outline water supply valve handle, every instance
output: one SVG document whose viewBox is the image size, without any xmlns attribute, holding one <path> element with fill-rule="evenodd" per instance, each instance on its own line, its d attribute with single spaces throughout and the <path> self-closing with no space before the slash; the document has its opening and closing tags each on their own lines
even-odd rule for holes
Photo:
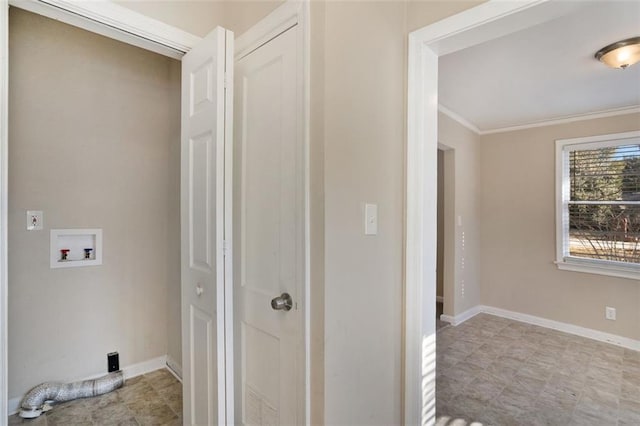
<svg viewBox="0 0 640 426">
<path fill-rule="evenodd" d="M 63 261 L 69 260 L 68 259 L 68 254 L 70 250 L 71 249 L 61 249 L 60 252 L 61 252 L 61 256 L 60 260 Z"/>
</svg>

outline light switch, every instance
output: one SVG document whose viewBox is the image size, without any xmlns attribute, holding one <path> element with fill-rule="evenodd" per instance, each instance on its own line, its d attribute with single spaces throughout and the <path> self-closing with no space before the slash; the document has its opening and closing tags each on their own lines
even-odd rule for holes
<svg viewBox="0 0 640 426">
<path fill-rule="evenodd" d="M 377 235 L 377 225 L 378 221 L 377 214 L 377 204 L 365 204 L 365 235 Z"/>
<path fill-rule="evenodd" d="M 27 226 L 27 230 L 31 231 L 36 230 L 43 230 L 43 211 L 27 211 L 26 214 Z"/>
</svg>

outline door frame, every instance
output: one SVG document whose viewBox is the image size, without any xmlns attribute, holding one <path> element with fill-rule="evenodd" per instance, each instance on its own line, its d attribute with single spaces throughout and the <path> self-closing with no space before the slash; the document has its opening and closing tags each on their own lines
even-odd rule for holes
<svg viewBox="0 0 640 426">
<path fill-rule="evenodd" d="M 95 33 L 149 50 L 178 60 L 202 39 L 194 35 L 106 0 L 83 2 L 64 0 L 0 0 L 0 249 L 0 396 L 0 424 L 8 415 L 8 339 L 8 296 L 7 254 L 8 234 L 8 74 L 8 15 L 9 5 L 30 11 Z M 304 191 L 305 281 L 303 287 L 304 349 L 304 385 L 305 393 L 303 410 L 306 425 L 310 424 L 310 218 L 310 159 L 309 155 L 310 139 L 310 73 L 309 0 L 288 0 L 247 32 L 255 35 L 255 42 L 265 42 L 274 36 L 273 31 L 283 24 L 294 19 L 301 28 L 303 103 L 301 115 L 301 131 L 303 136 L 304 166 Z M 231 319 L 225 326 L 225 346 L 233 350 L 233 323 Z M 225 290 L 225 311 L 233 318 L 233 293 Z M 227 407 L 228 422 L 233 420 L 233 397 L 222 403 Z M 233 356 L 226 364 L 226 376 L 233 378 Z M 226 393 L 233 396 L 233 379 L 226 383 Z M 229 290 L 229 284 L 225 278 L 225 289 Z M 230 195 L 225 189 L 225 198 Z"/>
<path fill-rule="evenodd" d="M 294 26 L 299 27 L 297 44 L 298 48 L 297 74 L 301 85 L 297 101 L 298 120 L 297 137 L 302 140 L 303 162 L 303 187 L 304 197 L 303 201 L 304 251 L 303 259 L 304 277 L 304 282 L 300 289 L 300 304 L 302 311 L 300 329 L 303 334 L 304 343 L 300 361 L 300 369 L 296 372 L 299 379 L 300 388 L 304 390 L 304 398 L 296 402 L 298 417 L 304 420 L 304 424 L 311 425 L 311 398 L 310 375 L 311 367 L 310 358 L 311 354 L 310 347 L 311 343 L 310 274 L 311 259 L 310 218 L 310 43 L 309 22 L 310 4 L 308 0 L 301 1 L 289 0 L 280 6 L 267 16 L 261 20 L 235 40 L 235 62 Z M 233 373 L 234 356 L 227 364 L 228 372 Z M 228 345 L 233 349 L 233 341 L 227 341 Z M 227 288 L 227 293 L 232 293 L 232 289 Z M 232 320 L 230 325 L 233 330 L 233 320 Z"/>
<path fill-rule="evenodd" d="M 575 5 L 553 0 L 526 0 L 514 1 L 490 0 L 485 3 L 411 32 L 408 37 L 407 132 L 406 165 L 405 294 L 404 384 L 404 425 L 435 424 L 435 374 L 436 360 L 435 353 L 436 249 L 437 231 L 436 218 L 438 119 L 438 57 L 541 23 L 570 11 Z"/>
<path fill-rule="evenodd" d="M 8 339 L 8 299 L 7 294 L 8 286 L 7 263 L 8 227 L 8 124 L 8 56 L 9 52 L 8 43 L 8 0 L 0 0 L 0 137 L 0 396 L 0 422 L 8 417 L 7 407 L 8 399 L 8 369 Z"/>
</svg>

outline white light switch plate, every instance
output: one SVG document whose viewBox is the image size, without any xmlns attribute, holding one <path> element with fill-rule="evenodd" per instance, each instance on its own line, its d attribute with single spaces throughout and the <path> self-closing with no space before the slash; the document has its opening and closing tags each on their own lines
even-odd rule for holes
<svg viewBox="0 0 640 426">
<path fill-rule="evenodd" d="M 377 226 L 378 222 L 377 213 L 377 204 L 365 204 L 365 218 L 364 216 L 365 224 L 365 235 L 377 235 Z"/>
<path fill-rule="evenodd" d="M 31 231 L 36 230 L 43 230 L 43 211 L 35 211 L 31 210 L 26 212 L 27 230 Z"/>
</svg>

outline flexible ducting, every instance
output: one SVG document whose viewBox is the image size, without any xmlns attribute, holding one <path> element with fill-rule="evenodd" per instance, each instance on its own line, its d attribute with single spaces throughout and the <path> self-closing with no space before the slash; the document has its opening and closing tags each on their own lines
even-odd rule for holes
<svg viewBox="0 0 640 426">
<path fill-rule="evenodd" d="M 118 371 L 94 380 L 88 380 L 66 384 L 58 383 L 43 383 L 31 389 L 25 396 L 22 401 L 19 415 L 23 418 L 34 418 L 40 416 L 42 412 L 47 410 L 46 403 L 51 401 L 56 402 L 64 402 L 80 398 L 91 397 L 108 393 L 123 386 L 124 380 L 123 372 Z"/>
</svg>

